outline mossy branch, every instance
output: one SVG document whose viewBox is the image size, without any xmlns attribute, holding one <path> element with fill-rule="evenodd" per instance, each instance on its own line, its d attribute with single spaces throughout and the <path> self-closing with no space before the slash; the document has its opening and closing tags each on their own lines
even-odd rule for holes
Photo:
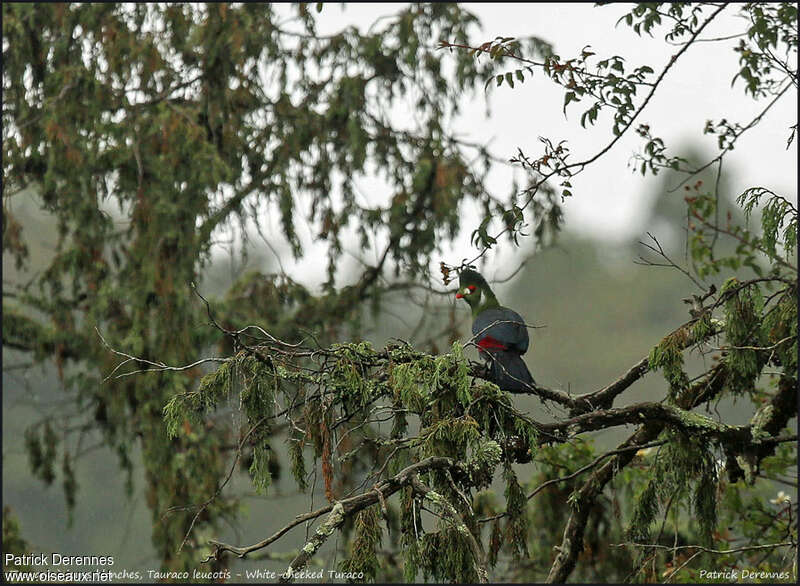
<svg viewBox="0 0 800 586">
<path fill-rule="evenodd" d="M 270 537 L 258 543 L 244 547 L 237 547 L 214 540 L 208 541 L 214 548 L 211 554 L 204 561 L 218 560 L 226 552 L 230 552 L 242 559 L 250 553 L 264 548 L 277 540 L 293 528 L 306 522 L 337 511 L 335 515 L 329 516 L 325 530 L 339 528 L 346 518 L 350 517 L 392 495 L 411 483 L 414 475 L 433 470 L 453 469 L 458 470 L 462 467 L 451 458 L 430 457 L 407 467 L 392 477 L 378 483 L 370 490 L 297 517 Z M 301 552 L 290 565 L 290 570 L 299 571 L 322 543 L 316 546 L 307 547 L 314 552 Z"/>
<path fill-rule="evenodd" d="M 481 544 L 476 538 L 466 525 L 463 519 L 450 502 L 440 494 L 421 482 L 418 477 L 415 475 L 411 477 L 411 482 L 414 492 L 429 500 L 442 510 L 448 520 L 459 534 L 464 537 L 469 545 L 473 559 L 475 572 L 478 577 L 478 583 L 488 583 L 488 574 L 486 566 L 486 557 Z"/>
</svg>

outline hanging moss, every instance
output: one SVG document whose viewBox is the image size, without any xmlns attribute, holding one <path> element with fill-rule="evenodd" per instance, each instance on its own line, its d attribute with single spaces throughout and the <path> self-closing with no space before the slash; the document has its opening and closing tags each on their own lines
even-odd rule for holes
<svg viewBox="0 0 800 586">
<path fill-rule="evenodd" d="M 341 562 L 339 567 L 344 572 L 349 572 L 353 574 L 363 575 L 362 579 L 348 580 L 356 582 L 366 582 L 375 580 L 379 566 L 377 555 L 382 539 L 382 530 L 380 524 L 380 518 L 377 511 L 377 506 L 373 505 L 359 512 L 355 521 L 355 533 L 350 546 L 350 556 Z"/>
<path fill-rule="evenodd" d="M 47 485 L 51 484 L 55 479 L 55 464 L 59 440 L 49 421 L 47 421 L 38 429 L 33 427 L 26 429 L 24 436 L 25 446 L 32 472 Z"/>
<path fill-rule="evenodd" d="M 468 446 L 480 439 L 480 432 L 477 422 L 468 416 L 452 419 L 441 419 L 428 428 L 422 430 L 420 435 L 424 437 L 421 447 L 421 452 L 424 457 L 431 456 L 445 456 L 453 458 L 459 461 L 465 461 Z"/>
<path fill-rule="evenodd" d="M 797 308 L 797 295 L 796 286 L 788 286 L 785 293 L 781 295 L 774 307 L 764 315 L 761 327 L 762 331 L 761 336 L 767 346 L 775 346 L 773 359 L 787 371 L 792 372 L 797 370 L 798 343 L 797 334 L 798 329 Z"/>
<path fill-rule="evenodd" d="M 372 346 L 368 341 L 358 343 L 344 344 L 335 344 L 330 347 L 336 358 L 332 368 L 326 371 L 324 378 L 325 383 L 333 390 L 337 392 L 345 406 L 351 411 L 362 409 L 369 404 L 376 389 L 369 370 L 375 359 L 375 352 Z"/>
<path fill-rule="evenodd" d="M 737 202 L 743 209 L 748 220 L 756 206 L 764 196 L 769 196 L 765 204 L 760 207 L 762 232 L 761 241 L 764 249 L 773 257 L 780 257 L 782 252 L 779 248 L 781 244 L 786 258 L 791 258 L 797 244 L 797 211 L 789 201 L 762 187 L 753 187 L 746 190 L 737 198 Z"/>
<path fill-rule="evenodd" d="M 182 428 L 187 432 L 191 431 L 191 425 L 199 424 L 205 414 L 213 410 L 221 399 L 230 397 L 233 386 L 234 370 L 236 366 L 236 360 L 231 360 L 223 363 L 217 370 L 204 376 L 201 380 L 196 391 L 180 392 L 172 396 L 162 410 L 168 438 L 177 438 Z M 189 427 L 184 429 L 184 422 L 189 423 Z"/>
<path fill-rule="evenodd" d="M 634 542 L 639 543 L 646 543 L 650 541 L 650 528 L 660 510 L 660 506 L 658 498 L 657 487 L 661 479 L 651 479 L 647 483 L 636 497 L 635 505 L 633 515 L 631 519 L 628 531 L 629 538 Z"/>
<path fill-rule="evenodd" d="M 470 478 L 475 488 L 479 489 L 491 484 L 495 470 L 502 459 L 502 449 L 496 441 L 484 438 L 480 438 L 473 446 L 467 462 L 467 466 L 470 472 Z M 474 505 L 476 509 L 479 505 Z"/>
<path fill-rule="evenodd" d="M 522 418 L 515 418 L 514 423 L 514 429 L 524 443 L 528 448 L 531 458 L 535 457 L 538 447 L 538 431 L 532 423 Z"/>
<path fill-rule="evenodd" d="M 421 547 L 421 539 L 424 535 L 420 511 L 414 500 L 413 491 L 409 486 L 401 490 L 400 501 L 400 528 L 402 536 L 400 540 L 404 554 L 403 573 L 406 582 L 413 583 L 417 581 L 417 575 L 421 571 L 422 563 L 420 547 Z"/>
<path fill-rule="evenodd" d="M 712 321 L 712 315 L 710 311 L 705 311 L 700 317 L 692 326 L 691 335 L 692 338 L 697 341 L 701 341 L 706 339 L 708 335 L 712 333 L 714 329 Z"/>
<path fill-rule="evenodd" d="M 238 363 L 238 368 L 242 378 L 241 404 L 250 422 L 253 423 L 265 417 L 269 418 L 273 415 L 275 406 L 275 397 L 280 388 L 280 379 L 275 368 L 266 365 L 252 356 L 243 356 Z"/>
<path fill-rule="evenodd" d="M 253 459 L 249 471 L 250 476 L 258 494 L 266 494 L 267 490 L 271 483 L 272 478 L 270 470 L 270 458 L 271 450 L 269 444 L 265 442 L 258 445 L 253 448 Z"/>
<path fill-rule="evenodd" d="M 416 539 L 412 538 L 408 538 L 409 543 L 403 548 L 403 574 L 406 583 L 413 583 L 417 582 L 417 576 L 420 571 L 420 555 L 419 546 Z"/>
<path fill-rule="evenodd" d="M 649 356 L 649 369 L 654 370 L 661 368 L 665 379 L 669 384 L 669 395 L 674 401 L 687 386 L 689 382 L 688 376 L 683 369 L 684 362 L 683 351 L 688 339 L 689 334 L 683 328 L 662 339 L 660 344 L 652 349 Z"/>
<path fill-rule="evenodd" d="M 306 476 L 306 470 L 303 449 L 304 444 L 302 438 L 295 433 L 288 441 L 288 453 L 290 461 L 292 474 L 300 491 L 304 493 L 307 487 Z"/>
<path fill-rule="evenodd" d="M 504 467 L 503 478 L 506 484 L 505 492 L 507 520 L 505 530 L 505 542 L 515 559 L 525 558 L 529 557 L 527 543 L 528 532 L 527 499 L 525 494 L 517 479 L 516 475 L 509 464 Z"/>
<path fill-rule="evenodd" d="M 486 430 L 489 435 L 493 436 L 501 429 L 509 433 L 513 433 L 510 413 L 512 404 L 509 394 L 501 390 L 496 384 L 481 380 L 475 380 L 471 390 L 473 401 L 469 408 L 470 414 L 481 424 L 481 428 Z"/>
<path fill-rule="evenodd" d="M 426 580 L 431 577 L 439 582 L 472 583 L 477 583 L 478 579 L 472 553 L 465 537 L 455 528 L 445 525 L 439 531 L 425 534 L 422 540 L 421 550 L 419 555 L 421 569 Z M 440 526 L 445 524 L 445 521 L 441 521 Z"/>
<path fill-rule="evenodd" d="M 709 465 L 704 466 L 699 475 L 695 485 L 693 500 L 694 511 L 699 525 L 701 541 L 704 545 L 709 546 L 713 543 L 712 533 L 716 529 L 717 519 L 717 493 L 718 481 L 713 460 L 711 460 Z"/>
<path fill-rule="evenodd" d="M 735 394 L 752 390 L 763 364 L 763 359 L 755 348 L 766 346 L 765 342 L 762 338 L 761 320 L 764 304 L 763 296 L 758 287 L 745 287 L 731 294 L 725 305 L 725 335 L 730 348 L 726 353 L 725 360 L 729 368 L 729 380 L 730 388 Z M 723 287 L 723 294 L 737 286 L 739 281 L 731 278 Z"/>
<path fill-rule="evenodd" d="M 455 397 L 462 407 L 468 406 L 472 400 L 470 389 L 471 384 L 468 366 L 463 354 L 463 345 L 458 341 L 454 341 L 451 347 L 451 353 L 446 354 L 436 357 L 432 377 L 432 387 L 439 390 L 445 390 L 449 393 L 455 393 Z"/>
<path fill-rule="evenodd" d="M 430 405 L 432 398 L 430 385 L 427 383 L 433 362 L 432 358 L 395 365 L 391 372 L 391 383 L 396 398 L 403 407 L 415 413 L 424 413 Z"/>
<path fill-rule="evenodd" d="M 665 503 L 670 500 L 677 503 L 690 495 L 699 528 L 698 538 L 708 543 L 716 526 L 717 486 L 716 462 L 709 445 L 701 436 L 690 437 L 680 432 L 666 431 L 665 435 L 671 440 L 658 452 L 649 468 L 651 478 L 636 497 L 633 514 L 627 531 L 630 539 L 638 543 L 648 543 L 651 538 L 651 527 Z M 647 552 L 640 552 L 639 559 L 643 559 Z"/>
<path fill-rule="evenodd" d="M 496 565 L 498 560 L 498 555 L 503 543 L 503 533 L 500 521 L 496 520 L 492 522 L 487 559 L 488 566 L 493 569 Z"/>
</svg>

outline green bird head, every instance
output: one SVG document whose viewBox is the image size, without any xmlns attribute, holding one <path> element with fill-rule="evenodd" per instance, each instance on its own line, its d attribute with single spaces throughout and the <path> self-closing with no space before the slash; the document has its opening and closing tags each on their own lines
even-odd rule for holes
<svg viewBox="0 0 800 586">
<path fill-rule="evenodd" d="M 473 315 L 476 315 L 482 311 L 491 307 L 500 306 L 496 298 L 485 279 L 477 272 L 471 269 L 463 269 L 459 275 L 459 290 L 455 297 L 458 299 L 463 299 L 470 305 Z"/>
</svg>

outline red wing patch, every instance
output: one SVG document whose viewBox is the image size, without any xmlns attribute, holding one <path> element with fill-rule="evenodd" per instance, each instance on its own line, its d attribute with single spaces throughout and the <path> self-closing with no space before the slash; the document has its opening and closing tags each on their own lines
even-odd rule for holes
<svg viewBox="0 0 800 586">
<path fill-rule="evenodd" d="M 486 336 L 477 342 L 478 347 L 482 350 L 508 350 L 507 346 L 494 338 L 490 336 Z"/>
</svg>

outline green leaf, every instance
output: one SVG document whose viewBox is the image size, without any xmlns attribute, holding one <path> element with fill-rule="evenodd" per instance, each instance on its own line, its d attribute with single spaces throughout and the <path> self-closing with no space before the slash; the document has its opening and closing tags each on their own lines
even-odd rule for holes
<svg viewBox="0 0 800 586">
<path fill-rule="evenodd" d="M 563 109 L 564 115 L 566 112 L 566 108 L 569 103 L 573 101 L 578 101 L 578 99 L 574 91 L 570 91 L 565 94 L 564 104 L 563 105 Z"/>
</svg>

